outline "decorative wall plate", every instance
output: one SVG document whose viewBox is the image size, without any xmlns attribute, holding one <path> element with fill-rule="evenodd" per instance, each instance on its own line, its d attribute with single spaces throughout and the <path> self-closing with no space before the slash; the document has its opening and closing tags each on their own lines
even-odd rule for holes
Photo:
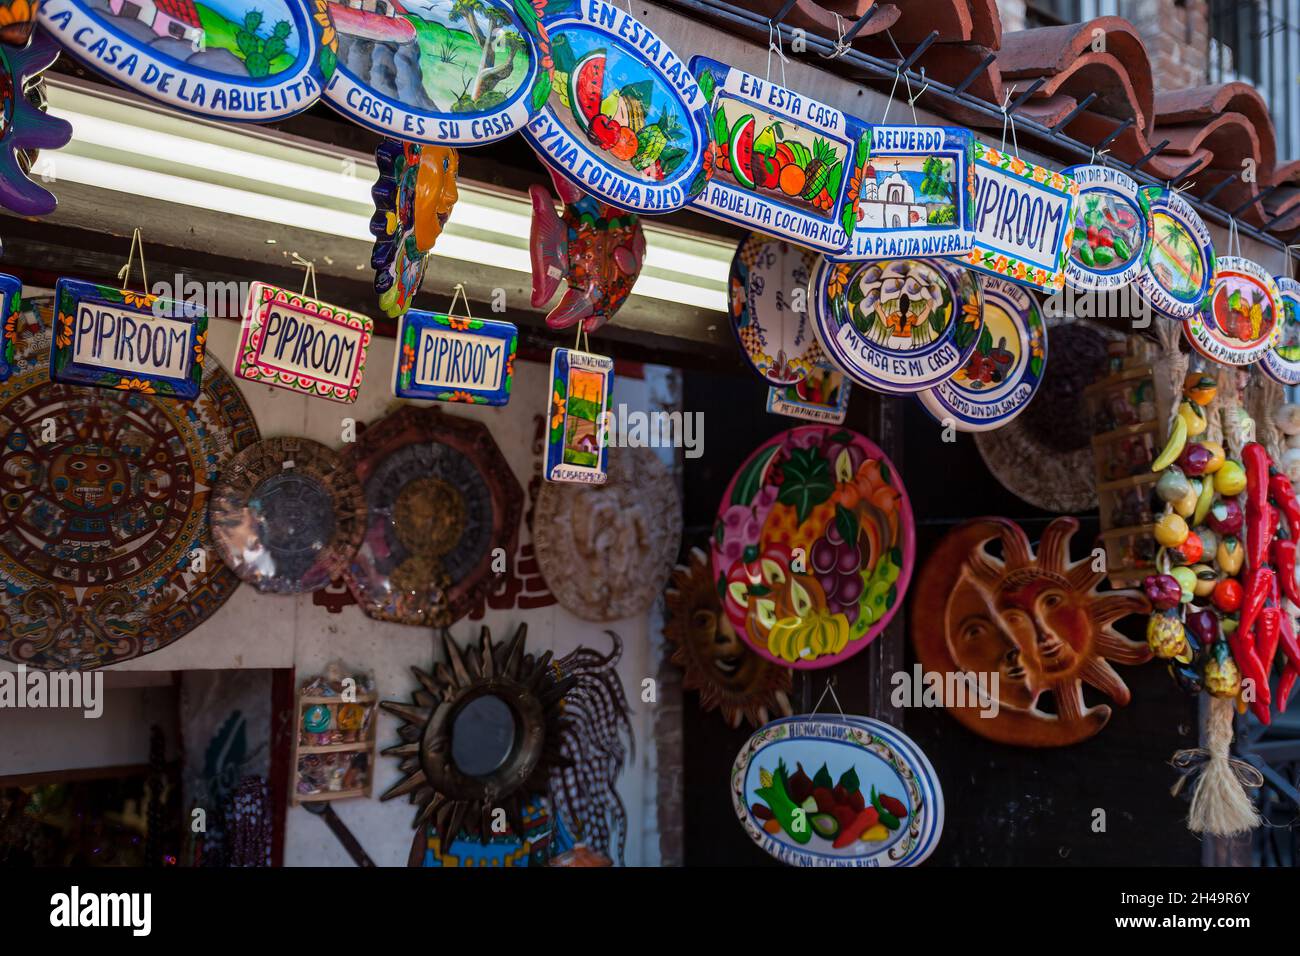
<svg viewBox="0 0 1300 956">
<path fill-rule="evenodd" d="M 982 319 L 981 294 L 977 277 L 957 262 L 940 259 L 906 259 L 865 262 L 833 262 L 824 258 L 810 284 L 809 297 L 815 335 L 832 363 L 857 383 L 882 392 L 899 394 L 920 391 L 941 383 L 964 365 L 978 343 Z"/>
<path fill-rule="evenodd" d="M 1062 170 L 1062 175 L 1072 178 L 1080 185 L 1073 238 L 1065 265 L 1065 281 L 1074 289 L 1082 291 L 1112 291 L 1128 285 L 1135 280 L 1142 269 L 1142 256 L 1147 237 L 1147 217 L 1138 200 L 1138 183 L 1124 172 L 1103 165 L 1075 165 Z"/>
<path fill-rule="evenodd" d="M 974 202 L 973 137 L 969 130 L 955 127 L 868 125 L 865 131 L 866 156 L 860 156 L 855 217 L 857 221 L 850 247 L 844 254 L 832 257 L 853 261 L 957 256 L 969 252 L 974 241 Z"/>
<path fill-rule="evenodd" d="M 242 579 L 260 591 L 285 594 L 305 593 L 322 588 L 343 573 L 358 548 L 366 525 L 366 508 L 361 486 L 339 455 L 323 445 L 305 438 L 283 437 L 262 440 L 235 455 L 224 468 L 209 507 L 211 534 L 223 561 Z"/>
<path fill-rule="evenodd" d="M 964 366 L 949 379 L 932 389 L 917 394 L 928 413 L 941 423 L 951 421 L 958 431 L 983 431 L 998 428 L 1018 415 L 1031 401 L 1042 379 L 1047 357 L 1047 335 L 1036 296 L 1030 290 L 1011 281 L 990 276 L 982 278 L 983 320 L 976 347 Z"/>
<path fill-rule="evenodd" d="M 1139 203 L 1147 219 L 1147 238 L 1142 257 L 1143 266 L 1135 281 L 1138 291 L 1159 314 L 1180 321 L 1189 321 L 1202 309 L 1211 289 L 1215 268 L 1215 255 L 1212 238 L 1204 222 L 1185 200 L 1174 191 L 1163 187 L 1151 186 L 1139 189 Z"/>
<path fill-rule="evenodd" d="M 374 286 L 382 309 L 388 317 L 398 317 L 410 307 L 423 282 L 429 254 L 447 221 L 458 198 L 458 153 L 452 148 L 383 140 L 376 149 L 376 162 L 380 176 L 371 190 L 376 209 L 370 223 L 371 234 L 375 236 L 371 264 L 376 273 Z"/>
<path fill-rule="evenodd" d="M 800 246 L 753 232 L 740 243 L 732 261 L 729 280 L 731 325 L 745 357 L 761 377 L 776 386 L 792 385 L 803 380 L 815 366 L 824 365 L 825 357 L 810 325 L 807 302 L 808 284 L 818 261 L 816 253 Z"/>
<path fill-rule="evenodd" d="M 663 214 L 679 209 L 702 190 L 709 175 L 704 165 L 710 119 L 707 101 L 687 66 L 664 41 L 623 8 L 598 0 L 548 0 L 538 25 L 537 42 L 545 65 L 548 54 L 552 65 L 538 77 L 535 101 L 545 103 L 522 133 L 546 163 L 599 200 L 631 212 Z"/>
<path fill-rule="evenodd" d="M 1184 324 L 1183 331 L 1192 347 L 1211 360 L 1226 365 L 1249 365 L 1264 358 L 1280 340 L 1284 328 L 1282 295 L 1276 280 L 1258 263 L 1237 256 L 1223 256 L 1216 259 L 1214 278 L 1207 304 Z"/>
<path fill-rule="evenodd" d="M 0 273 L 0 383 L 7 381 L 13 372 L 17 361 L 18 337 L 21 326 L 23 309 L 22 290 L 22 281 L 13 276 Z"/>
<path fill-rule="evenodd" d="M 52 116 L 28 99 L 27 90 L 58 57 L 58 47 L 50 38 L 41 35 L 16 47 L 0 44 L 0 205 L 22 216 L 44 216 L 54 211 L 58 202 L 52 193 L 30 177 L 31 160 L 40 149 L 59 149 L 67 144 L 72 134 L 71 123 Z M 0 29 L 30 32 L 30 22 L 25 20 L 9 23 Z M 30 0 L 29 13 L 34 18 L 39 0 Z M 8 9 L 16 14 L 20 12 L 16 5 Z"/>
<path fill-rule="evenodd" d="M 544 580 L 561 605 L 580 618 L 593 621 L 612 621 L 637 616 L 646 611 L 661 593 L 681 544 L 682 508 L 675 480 L 651 448 L 630 447 L 610 450 L 607 482 L 598 486 L 545 482 L 537 498 L 533 522 L 533 538 L 537 561 Z"/>
<path fill-rule="evenodd" d="M 1073 517 L 1061 517 L 1048 525 L 1036 553 L 1022 528 L 1005 518 L 980 518 L 960 525 L 941 540 L 919 573 L 914 592 L 910 627 L 921 671 L 936 674 L 950 687 L 949 674 L 963 674 L 966 705 L 946 708 L 968 730 L 1001 743 L 1037 747 L 1064 746 L 1092 737 L 1107 723 L 1112 709 L 1104 704 L 1088 706 L 1083 693 L 1084 683 L 1105 693 L 1121 706 L 1130 702 L 1130 691 L 1110 663 L 1141 664 L 1152 658 L 1148 645 L 1123 638 L 1111 625 L 1128 614 L 1147 613 L 1150 604 L 1139 591 L 1096 591 L 1106 572 L 1093 570 L 1093 555 L 1072 562 L 1068 545 L 1079 525 Z M 1043 693 L 1051 693 L 1054 705 L 1050 711 L 1040 707 Z M 1002 557 L 994 557 L 986 548 L 991 541 L 1000 543 Z"/>
<path fill-rule="evenodd" d="M 711 135 L 704 148 L 713 150 L 711 180 L 691 202 L 700 212 L 820 251 L 841 254 L 848 250 L 856 221 L 856 181 L 861 124 L 838 109 L 719 61 L 698 54 L 689 63 L 712 114 Z M 868 146 L 861 145 L 863 162 Z"/>
<path fill-rule="evenodd" d="M 240 582 L 215 556 L 207 522 L 207 497 L 228 457 L 259 438 L 254 418 L 233 380 L 211 359 L 198 399 L 183 405 L 138 392 L 89 389 L 48 381 L 49 329 L 22 334 L 13 376 L 0 387 L 0 610 L 0 658 L 38 668 L 88 669 L 135 658 L 178 640 L 213 615 Z M 45 422 L 57 423 L 53 440 L 45 440 Z M 195 553 L 208 553 L 209 561 L 194 563 Z"/>
<path fill-rule="evenodd" d="M 289 117 L 311 107 L 322 94 L 322 57 L 330 47 L 322 48 L 323 9 L 314 15 L 306 0 L 146 0 L 43 0 L 39 14 L 42 25 L 80 62 L 114 82 L 171 107 L 207 118 L 265 123 Z"/>
<path fill-rule="evenodd" d="M 614 362 L 609 357 L 557 347 L 552 352 L 549 381 L 551 385 L 548 440 L 543 476 L 547 481 L 599 484 L 606 480 L 608 465 L 607 416 L 610 412 L 614 375 Z"/>
<path fill-rule="evenodd" d="M 355 402 L 364 373 L 367 352 L 375 324 L 371 318 L 286 289 L 255 281 L 250 287 L 234 371 L 239 378 L 344 403 Z"/>
<path fill-rule="evenodd" d="M 55 340 L 49 354 L 51 381 L 140 392 L 190 401 L 199 394 L 204 365 L 208 316 L 198 301 L 175 301 L 157 296 L 60 277 L 55 288 L 57 315 Z"/>
<path fill-rule="evenodd" d="M 414 625 L 447 626 L 466 614 L 484 589 L 491 587 L 493 552 L 500 547 L 505 555 L 514 555 L 522 510 L 522 490 L 485 424 L 446 415 L 436 407 L 405 406 L 365 430 L 343 455 L 364 488 L 367 512 L 365 537 L 345 576 L 350 590 L 365 612 L 373 618 Z"/>
<path fill-rule="evenodd" d="M 900 477 L 880 448 L 862 435 L 834 426 L 806 425 L 781 433 L 759 447 L 736 473 L 722 498 L 711 541 L 711 561 L 715 583 L 731 624 L 760 655 L 789 667 L 808 669 L 833 666 L 863 649 L 881 632 L 895 614 L 910 579 L 915 553 L 915 531 L 910 503 Z"/>
<path fill-rule="evenodd" d="M 767 412 L 825 424 L 840 424 L 846 418 L 852 385 L 840 371 L 818 366 L 803 380 L 793 385 L 779 387 L 773 386 L 768 389 Z"/>
<path fill-rule="evenodd" d="M 1072 250 L 1079 183 L 1068 176 L 976 142 L 975 147 L 975 244 L 965 259 L 970 268 L 1048 291 L 1058 290 L 1064 285 L 1066 264 Z"/>
<path fill-rule="evenodd" d="M 521 0 L 481 0 L 469 5 L 451 0 L 427 0 L 421 3 L 367 2 L 363 0 L 328 0 L 326 7 L 337 41 L 337 66 L 324 89 L 324 101 L 345 116 L 385 136 L 422 143 L 451 146 L 471 146 L 496 142 L 521 128 L 534 114 L 533 90 L 539 67 L 533 31 L 524 28 L 519 17 L 537 19 L 532 4 Z"/>
<path fill-rule="evenodd" d="M 1281 309 L 1279 314 L 1281 330 L 1275 344 L 1265 352 L 1260 361 L 1260 367 L 1267 376 L 1284 385 L 1300 385 L 1300 283 L 1288 276 L 1274 277 L 1280 294 Z"/>
<path fill-rule="evenodd" d="M 867 717 L 796 716 L 776 721 L 758 730 L 743 746 L 731 769 L 731 792 L 734 810 L 752 840 L 784 864 L 800 866 L 914 866 L 924 861 L 936 848 L 944 823 L 944 797 L 933 767 L 918 746 L 908 737 L 889 725 Z"/>
<path fill-rule="evenodd" d="M 499 406 L 508 403 L 512 389 L 514 363 L 518 342 L 518 329 L 512 324 L 504 321 L 452 316 L 441 313 L 410 310 L 399 319 L 392 385 L 395 397 Z"/>
<path fill-rule="evenodd" d="M 734 729 L 744 720 L 758 728 L 774 717 L 790 716 L 791 670 L 771 662 L 749 648 L 722 610 L 707 554 L 693 547 L 688 556 L 688 565 L 675 566 L 665 597 L 666 613 L 663 627 L 664 635 L 673 646 L 672 663 L 683 668 L 682 688 L 698 691 L 701 711 L 719 710 L 725 722 Z"/>
</svg>

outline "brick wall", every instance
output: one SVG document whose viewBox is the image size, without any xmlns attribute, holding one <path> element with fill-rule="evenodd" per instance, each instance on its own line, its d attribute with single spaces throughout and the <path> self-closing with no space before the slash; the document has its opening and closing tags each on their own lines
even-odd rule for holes
<svg viewBox="0 0 1300 956">
<path fill-rule="evenodd" d="M 1206 84 L 1209 43 L 1208 0 L 1130 0 L 1126 14 L 1138 29 L 1151 55 L 1156 91 L 1183 89 Z"/>
</svg>

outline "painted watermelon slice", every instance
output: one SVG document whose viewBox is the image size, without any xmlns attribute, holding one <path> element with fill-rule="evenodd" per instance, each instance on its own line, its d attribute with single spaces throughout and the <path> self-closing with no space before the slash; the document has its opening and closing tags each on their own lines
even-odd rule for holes
<svg viewBox="0 0 1300 956">
<path fill-rule="evenodd" d="M 755 182 L 751 177 L 752 171 L 754 128 L 756 124 L 755 117 L 751 114 L 747 114 L 737 121 L 731 132 L 729 148 L 731 171 L 741 186 L 750 189 L 755 188 Z"/>
<path fill-rule="evenodd" d="M 602 48 L 588 52 L 575 65 L 569 76 L 569 99 L 572 112 L 581 129 L 585 132 L 589 129 L 592 119 L 600 113 L 604 78 L 606 65 L 606 53 Z"/>
</svg>

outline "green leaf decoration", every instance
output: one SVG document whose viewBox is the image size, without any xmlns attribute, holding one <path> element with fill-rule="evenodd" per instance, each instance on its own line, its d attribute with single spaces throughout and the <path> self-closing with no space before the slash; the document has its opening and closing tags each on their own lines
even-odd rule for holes
<svg viewBox="0 0 1300 956">
<path fill-rule="evenodd" d="M 716 86 L 716 79 L 712 69 L 706 69 L 699 78 L 698 84 L 701 92 L 706 102 L 711 103 L 714 97 Z"/>
<path fill-rule="evenodd" d="M 837 503 L 835 520 L 837 529 L 845 542 L 853 543 L 857 541 L 859 533 L 858 520 L 855 513 Z"/>
<path fill-rule="evenodd" d="M 549 72 L 543 72 L 539 74 L 534 86 L 531 97 L 532 101 L 532 106 L 535 111 L 541 109 L 548 99 L 552 89 L 552 79 Z"/>
<path fill-rule="evenodd" d="M 834 482 L 827 462 L 816 448 L 795 449 L 783 466 L 783 480 L 778 497 L 778 502 L 795 507 L 798 522 L 802 524 L 816 507 L 830 498 L 834 491 Z"/>
<path fill-rule="evenodd" d="M 842 775 L 838 782 L 839 785 L 844 787 L 849 793 L 855 793 L 860 791 L 860 780 L 856 772 L 856 768 L 851 766 Z"/>
<path fill-rule="evenodd" d="M 823 787 L 830 790 L 834 785 L 833 780 L 829 771 L 827 764 L 823 763 L 821 767 L 816 773 L 813 778 L 813 783 L 814 787 Z"/>
</svg>

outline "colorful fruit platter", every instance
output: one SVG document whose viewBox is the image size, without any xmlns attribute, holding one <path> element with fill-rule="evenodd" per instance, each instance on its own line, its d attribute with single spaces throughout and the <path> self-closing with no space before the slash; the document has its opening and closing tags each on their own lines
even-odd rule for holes
<svg viewBox="0 0 1300 956">
<path fill-rule="evenodd" d="M 862 716 L 803 716 L 783 719 L 764 726 L 746 742 L 733 765 L 731 783 L 734 809 L 749 835 L 764 850 L 786 864 L 805 866 L 910 866 L 922 862 L 936 847 L 943 823 L 943 797 L 931 764 L 913 741 L 887 724 Z"/>
<path fill-rule="evenodd" d="M 759 447 L 736 473 L 723 496 L 710 545 L 713 573 L 729 621 L 755 651 L 771 660 L 799 669 L 824 668 L 845 660 L 869 644 L 895 615 L 911 576 L 915 557 L 915 533 L 911 506 L 901 478 L 883 452 L 866 437 L 838 426 L 807 425 L 781 433 Z"/>
</svg>

